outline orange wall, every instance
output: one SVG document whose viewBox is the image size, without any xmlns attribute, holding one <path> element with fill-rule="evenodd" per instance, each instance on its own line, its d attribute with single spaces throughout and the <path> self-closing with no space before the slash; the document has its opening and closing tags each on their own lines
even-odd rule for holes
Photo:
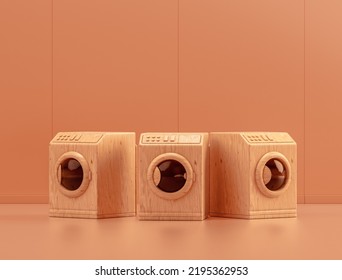
<svg viewBox="0 0 342 280">
<path fill-rule="evenodd" d="M 306 66 L 305 86 L 306 90 L 306 153 L 306 167 L 305 171 L 306 185 L 305 202 L 310 203 L 318 203 L 323 201 L 329 203 L 342 203 L 342 191 L 340 175 L 341 173 L 341 161 L 342 155 L 341 144 L 342 128 L 341 130 L 342 112 L 342 39 L 341 33 L 342 27 L 342 2 L 338 0 L 320 1 L 316 0 L 314 1 L 306 1 L 306 46 L 305 50 Z"/>
<path fill-rule="evenodd" d="M 54 101 L 53 106 L 53 127 L 54 133 L 65 130 L 133 131 L 139 133 L 145 130 L 162 131 L 177 130 L 177 117 L 173 114 L 166 114 L 166 109 L 177 113 L 177 2 L 173 0 L 144 0 L 120 1 L 106 0 L 102 1 L 66 0 L 54 1 L 53 14 L 53 73 L 54 77 L 53 86 Z"/>
<path fill-rule="evenodd" d="M 247 6 L 245 1 L 197 0 L 180 1 L 180 74 L 179 78 L 180 88 L 180 130 L 185 131 L 201 130 L 206 131 L 288 131 L 296 140 L 298 147 L 298 193 L 299 201 L 303 202 L 304 194 L 304 85 L 304 27 L 303 23 L 304 11 L 303 1 L 273 1 L 267 0 L 249 1 Z"/>
<path fill-rule="evenodd" d="M 26 1 L 22 0 L 13 0 L 9 1 L 0 1 L 0 128 L 1 134 L 0 139 L 1 151 L 0 172 L 1 176 L 0 191 L 0 203 L 30 202 L 47 202 L 48 164 L 48 148 L 47 144 L 52 136 L 52 119 L 51 115 L 52 103 L 52 78 L 51 17 L 52 5 L 51 1 L 41 0 Z"/>
<path fill-rule="evenodd" d="M 135 131 L 139 133 L 145 131 L 288 131 L 298 142 L 298 201 L 310 203 L 342 203 L 342 192 L 339 182 L 339 139 L 329 135 L 329 131 L 339 131 L 342 61 L 342 40 L 338 34 L 342 27 L 342 3 L 337 0 L 224 1 L 220 0 L 129 0 L 61 0 L 57 1 L 33 0 L 0 1 L 0 116 L 2 156 L 7 159 L 0 162 L 2 181 L 0 185 L 0 203 L 47 202 L 48 190 L 48 142 L 57 131 L 70 130 Z"/>
</svg>

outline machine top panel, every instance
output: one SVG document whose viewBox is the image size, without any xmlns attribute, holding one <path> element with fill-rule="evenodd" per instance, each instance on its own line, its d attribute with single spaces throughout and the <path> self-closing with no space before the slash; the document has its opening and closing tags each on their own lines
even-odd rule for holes
<svg viewBox="0 0 342 280">
<path fill-rule="evenodd" d="M 94 133 L 71 132 L 60 132 L 55 136 L 51 142 L 54 143 L 96 143 L 102 138 L 103 134 L 94 132 Z"/>
<path fill-rule="evenodd" d="M 178 133 L 180 134 L 174 133 L 175 134 L 169 133 L 171 134 L 165 133 L 145 133 L 147 134 L 143 134 L 141 140 L 141 144 L 200 144 L 202 139 L 201 134 L 186 134 Z"/>
<path fill-rule="evenodd" d="M 255 144 L 263 144 L 268 143 L 266 144 L 277 143 L 295 143 L 288 133 L 277 132 L 273 133 L 252 132 L 245 132 L 247 133 L 242 133 L 242 135 L 248 143 Z"/>
</svg>

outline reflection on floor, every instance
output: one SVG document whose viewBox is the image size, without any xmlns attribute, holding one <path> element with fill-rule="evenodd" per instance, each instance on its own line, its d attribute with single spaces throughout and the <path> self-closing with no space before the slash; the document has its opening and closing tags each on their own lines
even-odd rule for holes
<svg viewBox="0 0 342 280">
<path fill-rule="evenodd" d="M 87 219 L 53 218 L 48 217 L 48 205 L 41 204 L 33 205 L 1 204 L 0 209 L 0 259 L 342 259 L 342 205 L 298 205 L 298 218 L 293 218 L 258 220 L 249 220 L 214 218 L 210 218 L 204 221 L 194 221 L 190 222 L 182 221 L 173 222 L 159 221 L 140 221 L 135 217 L 97 220 Z"/>
</svg>

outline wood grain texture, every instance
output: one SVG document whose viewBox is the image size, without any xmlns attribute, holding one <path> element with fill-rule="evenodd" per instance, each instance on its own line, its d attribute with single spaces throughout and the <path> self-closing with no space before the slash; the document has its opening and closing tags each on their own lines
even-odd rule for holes
<svg viewBox="0 0 342 280">
<path fill-rule="evenodd" d="M 98 149 L 99 165 L 98 186 L 98 196 L 99 212 L 100 214 L 113 213 L 119 215 L 135 215 L 135 146 L 135 133 L 114 133 L 103 139 L 103 144 L 100 145 Z"/>
<path fill-rule="evenodd" d="M 143 136 L 154 135 L 158 135 L 162 137 L 166 136 L 171 137 L 171 135 L 177 137 L 181 135 L 190 136 L 195 134 L 188 133 L 161 133 L 153 134 L 144 132 L 141 136 L 139 146 L 139 176 L 138 189 L 139 195 L 138 216 L 140 220 L 202 220 L 207 217 L 209 210 L 209 170 L 208 166 L 209 162 L 208 137 L 208 133 L 195 133 L 202 138 L 199 143 L 147 143 L 143 141 Z M 158 187 L 153 183 L 153 179 L 147 176 L 149 167 L 155 158 L 161 155 L 170 153 L 177 154 L 184 158 L 191 166 L 193 173 L 188 175 L 192 177 L 193 182 L 188 191 L 182 195 L 174 199 L 172 192 L 168 198 L 159 194 L 152 189 Z M 183 191 L 181 189 L 175 193 Z M 182 160 L 178 159 L 181 164 Z"/>
<path fill-rule="evenodd" d="M 259 218 L 292 217 L 296 217 L 297 191 L 297 155 L 296 144 L 289 136 L 282 143 L 283 136 L 286 137 L 286 133 L 264 133 L 257 132 L 253 133 L 210 133 L 210 216 L 216 216 L 242 218 L 246 218 L 250 219 Z M 271 191 L 264 185 L 258 185 L 258 178 L 263 176 L 263 170 L 257 167 L 262 158 L 266 156 L 279 160 L 285 168 L 287 179 L 280 189 Z M 247 140 L 246 135 L 252 137 L 262 137 L 267 134 L 268 140 L 264 141 L 259 138 L 251 138 L 252 142 Z M 273 195 L 267 195 L 269 191 Z M 284 156 L 288 161 L 284 160 Z"/>
<path fill-rule="evenodd" d="M 70 132 L 62 132 L 57 134 L 50 144 L 49 190 L 50 194 L 50 216 L 63 217 L 98 218 L 129 216 L 135 215 L 135 133 Z M 68 195 L 68 192 L 77 192 L 78 189 L 65 191 L 65 187 L 58 181 L 57 172 L 59 166 L 60 158 L 64 159 L 66 153 L 68 158 L 70 152 L 77 154 L 86 161 L 87 165 L 86 167 L 77 156 L 70 156 L 70 158 L 75 159 L 81 162 L 84 177 L 90 178 L 88 186 L 81 185 L 79 189 L 84 188 L 84 191 L 75 195 Z M 81 135 L 78 143 L 74 142 L 77 140 L 61 139 L 61 135 L 71 135 L 71 139 L 75 135 Z M 82 184 L 84 183 L 82 176 Z"/>
</svg>

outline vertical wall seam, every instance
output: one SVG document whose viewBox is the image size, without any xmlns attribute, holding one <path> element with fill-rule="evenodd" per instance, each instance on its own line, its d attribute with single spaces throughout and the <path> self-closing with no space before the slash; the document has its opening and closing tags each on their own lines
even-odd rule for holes
<svg viewBox="0 0 342 280">
<path fill-rule="evenodd" d="M 54 14 L 53 10 L 54 6 L 54 0 L 51 0 L 51 138 L 53 137 L 54 129 L 54 70 L 54 46 L 54 22 Z"/>
<path fill-rule="evenodd" d="M 180 130 L 180 27 L 179 29 L 180 21 L 179 22 L 180 15 L 180 10 L 179 8 L 180 4 L 180 0 L 177 0 L 177 127 L 178 133 Z"/>
<path fill-rule="evenodd" d="M 304 0 L 304 20 L 303 24 L 304 28 L 304 67 L 304 86 L 304 124 L 304 160 L 303 158 L 304 164 L 304 168 L 303 172 L 304 180 L 304 204 L 306 203 L 306 183 L 307 185 L 306 178 L 306 143 L 307 145 L 306 140 L 306 0 Z"/>
</svg>

